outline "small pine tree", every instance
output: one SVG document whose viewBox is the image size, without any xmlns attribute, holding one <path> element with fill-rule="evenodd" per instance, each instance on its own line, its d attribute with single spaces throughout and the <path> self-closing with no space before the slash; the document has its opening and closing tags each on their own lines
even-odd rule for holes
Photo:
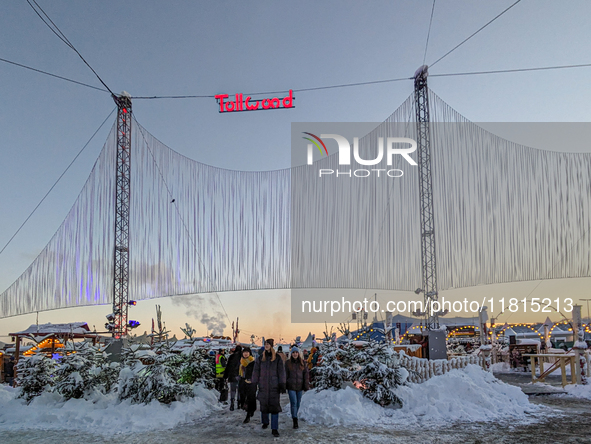
<svg viewBox="0 0 591 444">
<path fill-rule="evenodd" d="M 208 355 L 207 350 L 197 347 L 193 347 L 184 364 L 180 371 L 180 377 L 179 382 L 183 384 L 201 384 L 209 389 L 213 389 L 215 385 L 215 371 L 211 364 L 211 360 Z"/>
<path fill-rule="evenodd" d="M 137 354 L 139 350 L 139 345 L 134 344 L 129 347 L 122 348 L 121 353 L 121 368 L 118 376 L 118 380 L 116 388 L 119 400 L 130 399 L 136 399 L 138 395 L 140 382 L 138 374 L 144 367 Z"/>
<path fill-rule="evenodd" d="M 324 343 L 319 346 L 319 353 L 322 357 L 320 364 L 313 369 L 314 373 L 314 383 L 317 391 L 329 389 L 341 389 L 344 383 L 350 380 L 351 372 L 353 361 L 354 347 L 347 345 L 339 346 L 333 341 Z"/>
<path fill-rule="evenodd" d="M 104 393 L 108 393 L 116 381 L 118 376 L 119 366 L 117 363 L 110 363 L 107 359 L 107 355 L 96 347 L 86 343 L 75 344 L 74 353 L 68 354 L 60 358 L 55 374 L 56 378 L 54 390 L 64 397 L 67 400 L 73 398 L 81 398 L 97 389 Z"/>
<path fill-rule="evenodd" d="M 160 402 L 168 404 L 183 397 L 194 396 L 190 385 L 177 382 L 181 379 L 180 372 L 182 367 L 183 357 L 170 352 L 168 345 L 162 344 L 157 353 L 151 351 L 144 353 L 135 346 L 124 354 L 124 366 L 120 373 L 118 388 L 119 399 L 130 399 L 132 403 L 148 403 L 155 399 Z"/>
<path fill-rule="evenodd" d="M 404 383 L 403 378 L 398 357 L 398 355 L 386 344 L 371 342 L 360 351 L 355 358 L 357 365 L 356 370 L 352 372 L 351 377 L 354 381 L 358 381 L 360 389 L 364 396 L 378 404 L 385 406 L 393 404 L 402 406 L 401 401 L 394 392 L 395 388 Z"/>
<path fill-rule="evenodd" d="M 105 394 L 111 392 L 116 386 L 119 376 L 121 366 L 119 362 L 110 362 L 108 358 L 108 354 L 103 352 L 97 351 L 94 363 L 90 371 L 93 378 L 93 387 Z"/>
<path fill-rule="evenodd" d="M 155 362 L 146 366 L 140 374 L 140 389 L 138 393 L 137 401 L 145 403 L 149 403 L 153 399 L 157 399 L 159 402 L 169 404 L 173 401 L 193 395 L 191 386 L 177 382 L 180 378 L 178 371 L 178 356 L 172 356 L 165 354 L 157 355 Z"/>
<path fill-rule="evenodd" d="M 55 385 L 54 390 L 61 395 L 67 400 L 74 398 L 78 399 L 83 397 L 86 391 L 92 388 L 89 383 L 91 378 L 90 372 L 93 362 L 92 356 L 86 348 L 81 348 L 77 351 L 63 356 L 59 359 L 55 373 Z"/>
<path fill-rule="evenodd" d="M 37 396 L 44 392 L 43 391 L 51 389 L 54 384 L 54 379 L 55 361 L 42 354 L 36 354 L 29 356 L 24 356 L 20 358 L 16 367 L 17 373 L 16 384 L 19 388 L 18 398 L 24 398 L 28 404 Z"/>
</svg>

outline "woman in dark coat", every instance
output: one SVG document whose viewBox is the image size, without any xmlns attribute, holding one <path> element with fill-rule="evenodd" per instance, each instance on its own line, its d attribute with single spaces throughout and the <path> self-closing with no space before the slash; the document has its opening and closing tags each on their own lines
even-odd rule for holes
<svg viewBox="0 0 591 444">
<path fill-rule="evenodd" d="M 275 437 L 279 436 L 278 429 L 278 414 L 282 411 L 280 403 L 280 393 L 285 393 L 286 387 L 285 371 L 283 361 L 275 352 L 273 348 L 274 343 L 273 339 L 267 339 L 265 343 L 265 350 L 261 357 L 256 360 L 252 379 L 252 383 L 258 385 L 258 393 L 257 398 L 260 404 L 262 427 L 265 430 L 269 425 L 269 414 L 271 414 L 271 419 L 272 433 Z"/>
<path fill-rule="evenodd" d="M 298 348 L 294 346 L 291 350 L 290 357 L 285 363 L 286 379 L 286 387 L 289 395 L 291 414 L 293 421 L 293 429 L 298 428 L 298 412 L 300 405 L 303 392 L 309 390 L 309 372 L 308 367 L 300 355 Z"/>
<path fill-rule="evenodd" d="M 239 384 L 239 399 L 243 408 L 247 411 L 246 417 L 243 423 L 248 423 L 256 410 L 256 385 L 252 383 L 252 376 L 255 364 L 255 358 L 252 356 L 250 348 L 246 347 L 242 349 L 242 356 L 240 361 L 239 374 L 240 379 Z"/>
</svg>

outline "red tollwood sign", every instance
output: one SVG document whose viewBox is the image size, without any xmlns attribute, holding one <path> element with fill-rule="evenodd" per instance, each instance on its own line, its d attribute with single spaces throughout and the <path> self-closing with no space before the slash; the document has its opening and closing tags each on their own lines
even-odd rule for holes
<svg viewBox="0 0 591 444">
<path fill-rule="evenodd" d="M 293 103 L 294 98 L 292 90 L 289 90 L 288 96 L 281 98 L 267 98 L 254 100 L 248 95 L 245 99 L 242 93 L 235 94 L 235 100 L 226 100 L 230 96 L 227 94 L 220 94 L 215 96 L 215 99 L 218 100 L 220 113 L 229 112 L 238 112 L 245 111 L 264 110 L 284 108 L 291 108 L 295 107 Z"/>
</svg>

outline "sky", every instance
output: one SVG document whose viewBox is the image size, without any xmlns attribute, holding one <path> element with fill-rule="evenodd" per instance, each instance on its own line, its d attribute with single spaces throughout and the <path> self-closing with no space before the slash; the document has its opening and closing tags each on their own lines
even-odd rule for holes
<svg viewBox="0 0 591 444">
<path fill-rule="evenodd" d="M 38 0 L 39 4 L 114 92 L 128 91 L 132 96 L 189 95 L 286 90 L 409 77 L 424 63 L 431 64 L 514 2 L 487 2 L 436 0 L 426 55 L 425 49 L 433 1 L 304 1 L 290 4 L 283 2 L 128 1 L 80 2 Z M 163 143 L 190 158 L 218 167 L 243 170 L 269 170 L 290 167 L 290 123 L 317 121 L 383 122 L 412 92 L 412 80 L 296 93 L 295 109 L 250 113 L 220 114 L 215 99 L 133 100 L 135 118 Z M 53 78 L 0 61 L 0 248 L 4 246 L 114 107 L 108 93 Z M 588 23 L 591 7 L 587 0 L 564 2 L 524 0 L 431 68 L 430 75 L 452 73 L 590 63 L 591 39 Z M 586 87 L 591 68 L 532 72 L 429 78 L 429 88 L 472 122 L 588 122 L 591 118 L 591 89 Z M 26 269 L 60 225 L 87 178 L 115 119 L 111 117 L 0 257 L 0 293 Z M 100 83 L 84 63 L 44 25 L 25 0 L 0 3 L 0 58 L 100 87 Z M 289 291 L 254 291 L 219 295 L 231 320 L 239 316 L 244 338 L 251 335 L 290 339 L 314 330 L 319 336 L 325 326 L 290 324 Z M 179 296 L 139 302 L 132 315 L 142 323 L 139 333 L 148 328 L 159 302 L 169 329 L 180 337 L 180 327 L 187 321 L 203 335 L 208 331 L 195 315 L 195 305 Z M 575 299 L 590 297 L 588 278 L 512 284 L 457 290 L 459 298 L 479 291 L 527 296 L 533 291 L 540 295 L 572 294 Z M 84 321 L 101 329 L 109 306 L 68 309 L 39 313 L 39 323 Z M 35 321 L 35 314 L 0 320 L 0 342 L 9 331 L 22 330 Z M 219 310 L 218 302 L 211 295 L 209 307 Z M 539 317 L 522 317 L 518 320 L 533 321 Z M 515 315 L 505 315 L 510 321 L 517 320 Z"/>
</svg>

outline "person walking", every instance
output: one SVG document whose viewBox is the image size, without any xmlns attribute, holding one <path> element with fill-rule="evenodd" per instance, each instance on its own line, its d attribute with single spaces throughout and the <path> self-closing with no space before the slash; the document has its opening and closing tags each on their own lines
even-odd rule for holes
<svg viewBox="0 0 591 444">
<path fill-rule="evenodd" d="M 316 367 L 318 363 L 319 353 L 318 348 L 314 347 L 311 348 L 307 361 L 308 367 L 310 371 L 310 381 L 313 386 L 314 386 L 314 376 L 315 372 L 314 368 Z"/>
<path fill-rule="evenodd" d="M 240 362 L 242 351 L 242 347 L 239 345 L 237 345 L 228 359 L 224 372 L 224 378 L 229 382 L 230 386 L 230 411 L 233 411 L 235 407 L 234 404 L 236 393 L 238 396 L 237 403 L 240 404 L 240 393 L 237 394 L 237 391 L 239 383 L 239 372 Z"/>
<path fill-rule="evenodd" d="M 307 361 L 309 370 L 311 370 L 316 366 L 318 358 L 318 350 L 316 347 L 312 347 L 309 353 Z"/>
<path fill-rule="evenodd" d="M 283 361 L 285 365 L 287 358 L 287 357 L 283 350 L 282 346 L 280 344 L 277 349 L 277 354 Z"/>
<path fill-rule="evenodd" d="M 307 363 L 309 355 L 309 354 L 308 350 L 304 349 L 303 350 L 303 358 L 306 363 Z"/>
<path fill-rule="evenodd" d="M 256 410 L 256 385 L 252 383 L 252 376 L 255 364 L 255 359 L 252 355 L 251 350 L 248 346 L 242 349 L 242 355 L 240 360 L 239 373 L 239 404 L 247 413 L 243 423 L 248 423 Z"/>
<path fill-rule="evenodd" d="M 5 360 L 4 363 L 4 372 L 5 382 L 11 386 L 15 385 L 14 384 L 13 382 L 14 378 L 14 357 L 10 356 L 10 358 Z"/>
<path fill-rule="evenodd" d="M 300 355 L 299 349 L 296 347 L 292 347 L 290 357 L 285 363 L 286 381 L 286 387 L 288 392 L 290 403 L 291 414 L 293 422 L 293 428 L 296 429 L 299 427 L 298 420 L 298 412 L 301 402 L 303 392 L 309 390 L 309 371 L 308 367 Z"/>
<path fill-rule="evenodd" d="M 284 364 L 281 358 L 278 357 L 273 347 L 274 343 L 274 339 L 267 339 L 265 343 L 265 350 L 261 357 L 256 360 L 252 377 L 252 383 L 258 385 L 258 393 L 257 398 L 260 404 L 262 426 L 263 430 L 269 427 L 269 414 L 271 414 L 271 420 L 272 436 L 279 437 L 278 428 L 279 413 L 282 411 L 280 403 L 280 394 L 286 392 L 286 381 Z"/>
<path fill-rule="evenodd" d="M 227 388 L 224 379 L 224 372 L 227 364 L 227 360 L 224 349 L 219 349 L 215 357 L 215 366 L 216 384 L 216 388 L 220 393 L 219 402 L 226 402 L 228 393 L 227 392 Z"/>
</svg>

